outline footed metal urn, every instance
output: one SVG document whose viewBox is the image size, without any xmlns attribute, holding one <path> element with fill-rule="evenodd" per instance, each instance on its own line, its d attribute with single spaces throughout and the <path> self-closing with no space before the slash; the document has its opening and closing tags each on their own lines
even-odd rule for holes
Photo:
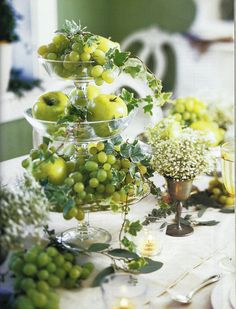
<svg viewBox="0 0 236 309">
<path fill-rule="evenodd" d="M 192 180 L 180 181 L 178 181 L 178 182 L 171 178 L 166 177 L 167 186 L 168 188 L 168 192 L 172 201 L 174 201 L 176 206 L 176 215 L 175 219 L 176 223 L 168 225 L 166 233 L 170 236 L 179 237 L 187 236 L 192 234 L 194 229 L 190 226 L 184 225 L 180 223 L 181 214 L 183 205 L 183 201 L 187 200 L 190 195 L 192 187 Z"/>
</svg>

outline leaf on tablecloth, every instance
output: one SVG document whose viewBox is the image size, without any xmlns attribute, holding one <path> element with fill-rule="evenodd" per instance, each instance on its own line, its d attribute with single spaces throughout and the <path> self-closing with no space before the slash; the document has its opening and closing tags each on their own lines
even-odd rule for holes
<svg viewBox="0 0 236 309">
<path fill-rule="evenodd" d="M 129 250 L 121 249 L 114 249 L 107 252 L 107 253 L 112 256 L 117 257 L 129 259 L 135 259 L 140 257 L 136 254 L 136 253 L 128 251 Z"/>
<path fill-rule="evenodd" d="M 104 278 L 109 275 L 114 273 L 114 268 L 111 266 L 110 266 L 106 268 L 101 271 L 95 278 L 92 284 L 92 287 L 96 287 L 100 285 Z"/>
<path fill-rule="evenodd" d="M 149 259 L 150 258 L 145 258 L 145 261 L 148 263 L 140 269 L 140 273 L 149 273 L 159 270 L 163 265 L 163 263 Z"/>
<path fill-rule="evenodd" d="M 200 205 L 208 207 L 221 208 L 221 204 L 220 204 L 215 200 L 210 197 L 206 191 L 200 191 L 190 196 L 188 200 L 185 203 L 186 206 L 195 206 Z"/>
<path fill-rule="evenodd" d="M 219 211 L 222 213 L 234 213 L 235 211 L 235 209 L 233 208 L 223 208 Z"/>
<path fill-rule="evenodd" d="M 93 245 L 92 243 L 88 249 L 89 252 L 99 252 L 104 250 L 110 247 L 110 245 L 106 243 L 93 243 Z"/>
<path fill-rule="evenodd" d="M 218 224 L 220 222 L 215 220 L 214 220 L 211 220 L 207 221 L 199 221 L 195 222 L 196 225 L 207 226 L 213 226 Z"/>
</svg>

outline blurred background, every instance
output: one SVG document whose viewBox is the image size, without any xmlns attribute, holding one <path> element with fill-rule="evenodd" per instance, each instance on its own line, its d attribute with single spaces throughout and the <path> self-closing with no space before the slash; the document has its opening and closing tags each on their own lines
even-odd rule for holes
<svg viewBox="0 0 236 309">
<path fill-rule="evenodd" d="M 37 60 L 36 50 L 38 46 L 49 42 L 55 30 L 61 27 L 66 19 L 72 19 L 87 27 L 89 31 L 108 37 L 121 43 L 122 48 L 130 51 L 141 58 L 163 83 L 164 91 L 172 91 L 174 98 L 191 95 L 214 103 L 232 107 L 234 98 L 234 28 L 233 24 L 234 14 L 234 0 L 101 0 L 97 1 L 91 0 L 0 0 L 0 106 L 1 110 L 0 127 L 0 161 L 7 160 L 28 153 L 32 146 L 32 129 L 23 118 L 23 112 L 26 108 L 31 107 L 39 95 L 50 90 L 62 90 L 70 86 L 70 82 L 62 82 L 50 79 L 43 70 Z M 130 86 L 127 80 L 128 85 L 138 94 L 140 85 L 134 83 Z"/>
</svg>

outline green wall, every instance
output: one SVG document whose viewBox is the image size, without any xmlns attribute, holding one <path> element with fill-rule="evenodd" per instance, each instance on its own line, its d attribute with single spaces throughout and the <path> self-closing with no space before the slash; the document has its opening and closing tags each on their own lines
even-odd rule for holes
<svg viewBox="0 0 236 309">
<path fill-rule="evenodd" d="M 15 121 L 0 124 L 0 146 L 1 144 L 0 153 L 0 161 L 3 161 L 29 153 L 29 152 L 32 147 L 32 129 L 30 125 L 24 119 L 20 119 Z"/>
</svg>

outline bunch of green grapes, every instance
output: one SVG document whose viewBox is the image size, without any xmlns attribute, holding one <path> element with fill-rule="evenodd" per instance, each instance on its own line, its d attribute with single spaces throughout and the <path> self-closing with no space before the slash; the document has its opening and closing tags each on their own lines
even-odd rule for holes
<svg viewBox="0 0 236 309">
<path fill-rule="evenodd" d="M 49 44 L 40 46 L 38 49 L 38 54 L 45 59 L 52 60 L 51 64 L 55 73 L 61 77 L 66 78 L 72 78 L 74 75 L 89 76 L 93 77 L 98 86 L 102 85 L 104 81 L 107 83 L 112 83 L 116 76 L 116 70 L 107 69 L 105 65 L 109 60 L 107 52 L 111 49 L 120 49 L 119 44 L 101 36 L 92 34 L 88 32 L 78 31 L 78 33 L 69 33 L 63 30 L 62 33 L 57 33 Z"/>
<path fill-rule="evenodd" d="M 120 146 L 114 146 L 116 151 L 112 154 L 106 152 L 105 143 L 100 142 L 96 144 L 94 143 L 89 144 L 88 149 L 88 156 L 82 156 L 80 155 L 73 160 L 68 161 L 67 164 L 69 166 L 70 172 L 69 176 L 65 179 L 65 184 L 71 187 L 72 192 L 75 202 L 75 207 L 72 207 L 66 214 L 64 211 L 64 218 L 67 219 L 74 217 L 80 220 L 83 218 L 83 204 L 99 203 L 105 200 L 109 200 L 114 203 L 119 204 L 123 204 L 131 198 L 142 191 L 147 189 L 142 178 L 147 172 L 147 167 L 139 163 L 134 164 L 137 171 L 135 176 L 130 173 L 131 162 L 130 158 L 123 158 L 120 154 Z"/>
<path fill-rule="evenodd" d="M 207 191 L 209 192 L 210 196 L 224 207 L 228 207 L 233 205 L 234 203 L 234 198 L 231 196 L 230 195 L 225 188 L 223 182 L 218 178 L 216 177 L 210 181 L 209 184 Z"/>
<path fill-rule="evenodd" d="M 193 123 L 200 120 L 207 121 L 209 120 L 209 118 L 206 104 L 203 102 L 194 97 L 187 97 L 185 98 L 179 98 L 174 101 L 173 106 L 169 109 L 169 114 L 174 116 L 176 120 L 182 124 L 184 126 L 189 126 Z"/>
<path fill-rule="evenodd" d="M 15 306 L 16 309 L 32 309 L 36 308 L 51 309 L 59 309 L 59 298 L 54 289 L 56 288 L 63 287 L 69 289 L 76 287 L 81 280 L 87 279 L 93 269 L 93 263 L 87 263 L 82 266 L 76 263 L 75 256 L 68 252 L 59 252 L 54 246 L 44 247 L 39 245 L 35 245 L 25 252 L 18 252 L 13 254 L 10 261 L 10 270 L 15 274 L 14 287 L 16 293 Z"/>
</svg>

